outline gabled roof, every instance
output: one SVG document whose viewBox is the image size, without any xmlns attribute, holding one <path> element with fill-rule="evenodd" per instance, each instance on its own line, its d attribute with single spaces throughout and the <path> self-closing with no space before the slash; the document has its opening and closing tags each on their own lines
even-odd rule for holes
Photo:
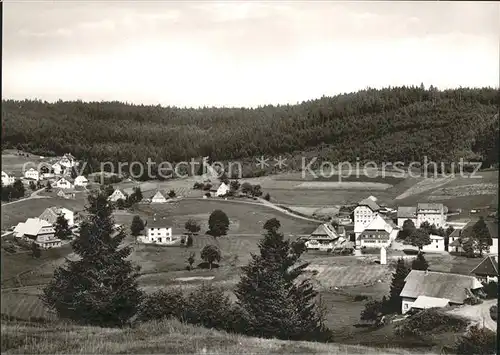
<svg viewBox="0 0 500 355">
<path fill-rule="evenodd" d="M 459 230 L 457 234 L 459 234 L 462 238 L 466 238 L 472 236 L 473 234 L 473 229 L 474 225 L 479 221 L 477 220 L 473 221 L 471 221 L 460 230 Z M 498 224 L 493 221 L 485 220 L 484 220 L 489 232 L 492 239 L 498 239 Z M 454 236 L 455 231 L 449 236 Z"/>
<path fill-rule="evenodd" d="M 323 236 L 325 235 L 333 239 L 338 239 L 339 237 L 334 228 L 330 223 L 325 223 L 318 226 L 315 231 L 311 233 L 311 236 Z"/>
<path fill-rule="evenodd" d="M 358 203 L 358 206 L 365 206 L 369 207 L 372 211 L 376 211 L 380 210 L 380 206 L 374 201 L 370 198 L 365 198 L 367 199 L 364 199 Z"/>
<path fill-rule="evenodd" d="M 368 225 L 364 230 L 367 231 L 382 231 L 391 232 L 393 228 L 394 229 L 392 225 L 388 223 L 388 221 L 383 218 L 379 215 L 377 215 Z"/>
<path fill-rule="evenodd" d="M 78 176 L 74 179 L 76 180 L 80 180 L 84 182 L 87 181 L 88 183 L 88 180 L 85 176 L 81 175 Z"/>
<path fill-rule="evenodd" d="M 154 195 L 152 198 L 153 199 L 162 199 L 166 200 L 166 197 L 161 193 L 162 192 L 158 190 Z"/>
<path fill-rule="evenodd" d="M 430 239 L 433 240 L 444 240 L 444 237 L 437 235 L 431 235 L 433 234 L 429 235 Z"/>
<path fill-rule="evenodd" d="M 146 225 L 145 228 L 172 228 L 170 227 L 169 227 L 167 222 L 165 219 L 158 217 L 155 219 L 149 219 L 146 221 Z"/>
<path fill-rule="evenodd" d="M 448 305 L 450 301 L 449 299 L 432 297 L 424 296 L 419 296 L 416 300 L 411 306 L 412 308 L 425 309 L 437 307 L 444 307 Z"/>
<path fill-rule="evenodd" d="M 462 304 L 465 299 L 468 298 L 468 290 L 477 289 L 483 286 L 475 277 L 471 276 L 456 274 L 416 270 L 412 270 L 405 279 L 405 285 L 400 295 L 401 297 L 416 298 L 420 296 L 425 296 L 448 299 L 453 303 Z"/>
<path fill-rule="evenodd" d="M 42 228 L 52 228 L 52 225 L 48 222 L 39 218 L 29 218 L 24 222 L 20 223 L 15 227 L 14 232 L 22 235 L 26 235 L 35 236 L 39 234 Z M 52 231 L 53 233 L 53 228 Z"/>
<path fill-rule="evenodd" d="M 409 219 L 416 218 L 417 208 L 415 207 L 411 207 L 399 206 L 397 210 L 397 218 L 407 218 Z"/>
<path fill-rule="evenodd" d="M 487 256 L 469 273 L 476 275 L 498 276 L 498 261 L 492 256 Z"/>
</svg>

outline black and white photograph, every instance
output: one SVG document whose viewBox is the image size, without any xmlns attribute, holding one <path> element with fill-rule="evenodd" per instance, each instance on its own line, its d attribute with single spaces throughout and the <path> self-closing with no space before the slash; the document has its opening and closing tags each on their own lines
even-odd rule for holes
<svg viewBox="0 0 500 355">
<path fill-rule="evenodd" d="M 5 0 L 0 4 L 2 16 L 1 258 L 1 353 L 10 354 L 317 354 L 497 355 L 500 53 L 500 3 L 473 1 L 292 1 L 280 0 L 180 1 L 70 0 L 37 1 Z"/>
</svg>

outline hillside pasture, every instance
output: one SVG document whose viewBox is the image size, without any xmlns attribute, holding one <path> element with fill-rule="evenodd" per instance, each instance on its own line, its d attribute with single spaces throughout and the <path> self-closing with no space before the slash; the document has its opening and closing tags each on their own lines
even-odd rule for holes
<svg viewBox="0 0 500 355">
<path fill-rule="evenodd" d="M 263 231 L 262 227 L 266 221 L 272 218 L 277 218 L 281 224 L 281 231 L 285 234 L 309 234 L 317 227 L 317 223 L 307 221 L 292 217 L 263 205 L 242 203 L 230 201 L 221 201 L 206 199 L 208 200 L 180 200 L 174 203 L 169 204 L 147 205 L 139 205 L 136 212 L 142 217 L 151 218 L 156 212 L 157 218 L 165 219 L 165 224 L 173 227 L 174 234 L 180 234 L 184 233 L 184 224 L 189 218 L 193 218 L 202 225 L 202 229 L 200 233 L 205 233 L 208 228 L 208 216 L 215 210 L 219 209 L 225 212 L 230 220 L 230 224 L 228 234 L 246 235 L 260 235 Z"/>
<path fill-rule="evenodd" d="M 38 217 L 46 208 L 55 206 L 60 207 L 64 207 L 74 211 L 80 211 L 84 209 L 86 203 L 84 198 L 74 199 L 75 200 L 57 197 L 51 198 L 35 198 L 17 202 L 1 206 L 1 228 L 5 229 L 9 227 L 14 226 L 21 222 L 23 222 L 28 218 Z"/>
<path fill-rule="evenodd" d="M 13 174 L 17 177 L 22 177 L 24 172 L 23 170 L 24 166 L 26 169 L 32 168 L 36 168 L 38 164 L 43 162 L 47 162 L 51 159 L 46 157 L 42 160 L 39 155 L 28 153 L 29 157 L 23 156 L 17 154 L 17 150 L 13 149 L 8 150 L 2 151 L 1 161 L 2 163 L 2 170 L 9 174 Z M 21 153 L 26 154 L 25 151 Z"/>
<path fill-rule="evenodd" d="M 52 321 L 56 320 L 56 315 L 49 310 L 41 301 L 38 294 L 17 292 L 4 292 L 1 293 L 1 314 L 17 319 L 26 320 L 34 320 L 32 321 L 43 320 Z"/>
</svg>

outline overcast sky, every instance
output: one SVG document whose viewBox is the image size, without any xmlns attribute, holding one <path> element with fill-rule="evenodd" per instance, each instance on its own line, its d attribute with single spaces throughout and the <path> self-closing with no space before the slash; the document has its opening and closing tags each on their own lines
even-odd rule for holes
<svg viewBox="0 0 500 355">
<path fill-rule="evenodd" d="M 465 86 L 499 86 L 500 7 L 498 3 L 432 2 L 288 2 L 282 1 L 184 2 L 123 2 L 113 1 L 93 2 L 23 2 L 6 0 L 3 4 L 3 76 L 2 89 L 4 98 L 39 98 L 43 100 L 117 100 L 137 103 L 185 106 L 254 106 L 267 104 L 290 103 L 372 87 L 429 84 L 442 88 Z"/>
</svg>

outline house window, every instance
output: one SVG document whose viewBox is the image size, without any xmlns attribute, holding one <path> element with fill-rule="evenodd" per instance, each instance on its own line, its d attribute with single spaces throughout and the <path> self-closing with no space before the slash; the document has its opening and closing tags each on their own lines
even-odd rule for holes
<svg viewBox="0 0 500 355">
<path fill-rule="evenodd" d="M 439 245 L 436 245 L 436 248 L 439 248 Z"/>
<path fill-rule="evenodd" d="M 404 309 L 407 310 L 408 309 L 408 305 L 406 302 L 404 305 Z"/>
<path fill-rule="evenodd" d="M 158 242 L 162 243 L 160 242 L 162 242 L 162 238 L 160 238 L 162 237 L 158 238 Z"/>
</svg>

